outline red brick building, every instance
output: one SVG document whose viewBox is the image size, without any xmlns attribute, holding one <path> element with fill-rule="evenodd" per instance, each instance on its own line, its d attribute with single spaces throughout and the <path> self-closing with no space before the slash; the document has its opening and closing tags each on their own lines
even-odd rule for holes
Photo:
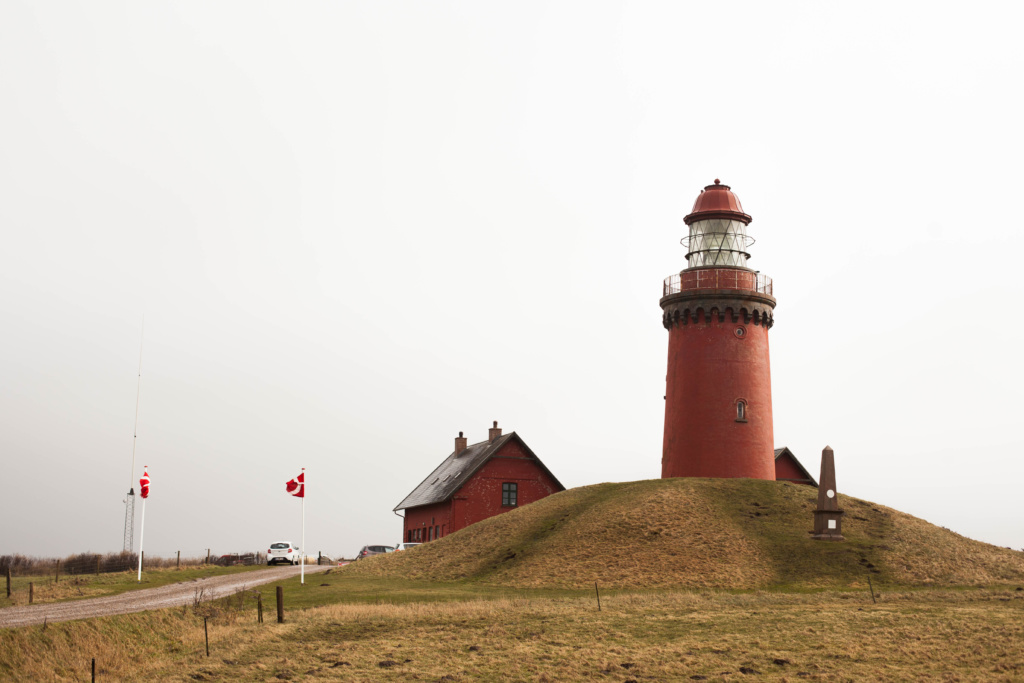
<svg viewBox="0 0 1024 683">
<path fill-rule="evenodd" d="M 470 445 L 461 431 L 455 441 L 455 450 L 393 510 L 405 510 L 403 542 L 424 542 L 436 539 L 487 518 L 519 507 L 564 490 L 563 486 L 515 432 L 503 436 L 495 421 L 486 441 Z"/>
<path fill-rule="evenodd" d="M 804 484 L 817 487 L 818 483 L 796 458 L 794 454 L 787 447 L 779 448 L 774 450 L 775 466 L 775 479 L 779 481 L 786 481 Z"/>
</svg>

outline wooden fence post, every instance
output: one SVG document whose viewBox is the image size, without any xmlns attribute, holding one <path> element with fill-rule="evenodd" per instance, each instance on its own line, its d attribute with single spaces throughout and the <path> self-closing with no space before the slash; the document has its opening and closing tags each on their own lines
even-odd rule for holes
<svg viewBox="0 0 1024 683">
<path fill-rule="evenodd" d="M 34 583 L 30 582 L 29 585 L 29 604 L 33 604 L 34 594 Z"/>
<path fill-rule="evenodd" d="M 96 659 L 92 658 L 91 670 L 91 674 L 92 682 L 95 683 L 96 677 Z"/>
<path fill-rule="evenodd" d="M 261 593 L 257 593 L 257 598 L 258 623 L 263 623 L 263 614 L 262 597 Z"/>
<path fill-rule="evenodd" d="M 204 616 L 204 632 L 206 647 L 206 656 L 209 657 L 209 645 L 208 630 L 207 621 L 208 617 Z"/>
<path fill-rule="evenodd" d="M 141 570 L 145 571 L 144 560 L 144 551 L 140 551 L 140 566 Z"/>
<path fill-rule="evenodd" d="M 177 553 L 176 565 L 176 569 L 180 569 L 180 550 L 178 550 Z"/>
<path fill-rule="evenodd" d="M 211 549 L 208 549 L 206 561 L 206 565 L 210 563 L 210 555 Z"/>
<path fill-rule="evenodd" d="M 277 623 L 284 623 L 284 615 L 283 592 L 283 586 L 277 586 L 276 589 L 277 613 Z"/>
</svg>

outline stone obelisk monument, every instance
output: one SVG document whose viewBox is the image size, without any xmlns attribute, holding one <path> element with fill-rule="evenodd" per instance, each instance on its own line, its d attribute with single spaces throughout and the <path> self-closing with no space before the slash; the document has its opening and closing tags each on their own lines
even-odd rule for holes
<svg viewBox="0 0 1024 683">
<path fill-rule="evenodd" d="M 840 508 L 836 488 L 834 453 L 832 447 L 826 446 L 823 450 L 822 455 L 817 508 L 814 512 L 814 530 L 812 538 L 818 540 L 829 540 L 840 541 L 845 540 L 841 533 L 841 520 L 844 513 Z"/>
</svg>

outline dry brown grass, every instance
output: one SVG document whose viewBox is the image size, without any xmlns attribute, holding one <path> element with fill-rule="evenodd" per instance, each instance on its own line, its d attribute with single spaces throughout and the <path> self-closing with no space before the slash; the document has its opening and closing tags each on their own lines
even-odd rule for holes
<svg viewBox="0 0 1024 683">
<path fill-rule="evenodd" d="M 596 581 L 608 587 L 713 587 L 747 589 L 775 586 L 802 589 L 861 585 L 870 573 L 877 582 L 916 585 L 986 585 L 1024 582 L 1024 554 L 974 541 L 892 509 L 845 496 L 840 499 L 847 512 L 843 527 L 846 543 L 815 542 L 809 538 L 816 495 L 814 488 L 784 483 L 750 480 L 672 479 L 589 486 L 570 490 L 487 520 L 411 551 L 361 560 L 348 568 L 353 574 L 438 581 L 469 580 L 514 587 L 585 587 Z"/>
<path fill-rule="evenodd" d="M 216 628 L 234 632 L 244 612 L 239 608 L 249 595 L 240 594 L 229 599 L 187 607 L 13 629 L 0 629 L 0 680 L 38 681 L 43 680 L 86 680 L 93 656 L 98 660 L 98 679 L 103 680 L 147 680 L 147 672 L 152 670 L 154 664 L 174 662 L 176 666 L 203 648 L 203 616 L 211 617 Z"/>
<path fill-rule="evenodd" d="M 225 612 L 211 619 L 211 658 L 204 657 L 201 619 L 178 610 L 9 631 L 0 631 L 0 677 L 16 680 L 83 680 L 92 654 L 99 656 L 101 680 L 406 681 L 608 681 L 744 679 L 743 669 L 759 672 L 748 677 L 769 680 L 888 680 L 1011 681 L 1024 679 L 1024 590 L 927 590 L 887 594 L 874 606 L 866 593 L 776 594 L 660 591 L 607 596 L 599 613 L 593 599 L 504 599 L 466 602 L 393 605 L 334 605 L 288 614 L 289 623 L 255 625 L 250 612 Z"/>
<path fill-rule="evenodd" d="M 410 551 L 359 561 L 295 596 L 295 604 L 381 595 L 374 604 L 338 604 L 288 612 L 288 623 L 256 625 L 251 605 L 243 612 L 219 609 L 211 621 L 212 658 L 203 656 L 202 620 L 190 609 L 0 631 L 0 678 L 19 680 L 82 680 L 91 656 L 98 656 L 101 678 L 119 680 L 250 680 L 619 681 L 755 678 L 771 680 L 873 680 L 1024 681 L 1024 554 L 975 542 L 889 508 L 843 496 L 845 543 L 814 542 L 808 538 L 815 493 L 811 488 L 776 482 L 678 479 L 591 486 L 564 492 Z M 593 598 L 553 594 L 538 587 L 592 587 L 595 579 L 620 591 L 604 594 L 600 613 Z M 517 587 L 553 597 L 494 598 L 495 586 Z M 481 599 L 443 602 L 415 602 L 445 598 L 476 590 Z M 707 586 L 731 589 L 781 587 L 789 592 L 724 592 Z M 874 605 L 865 585 L 870 575 L 883 595 Z M 402 604 L 381 604 L 388 599 L 413 600 Z M 833 590 L 864 585 L 863 592 Z M 456 583 L 414 583 L 413 579 Z M 272 621 L 270 600 L 263 601 Z"/>
<path fill-rule="evenodd" d="M 80 576 L 64 577 L 60 582 L 55 582 L 53 576 L 45 577 L 20 577 L 12 580 L 12 594 L 8 599 L 5 594 L 0 595 L 0 607 L 23 605 L 29 605 L 29 583 L 33 583 L 33 604 L 42 604 L 67 600 L 95 597 L 105 594 L 104 586 L 102 580 L 92 577 Z M 111 575 L 101 575 L 105 577 Z"/>
<path fill-rule="evenodd" d="M 929 585 L 943 582 L 964 585 L 980 585 L 1019 583 L 1024 572 L 1024 552 L 1017 552 L 969 539 L 947 529 L 933 525 L 921 519 L 881 506 L 877 506 L 892 517 L 892 529 L 885 542 L 889 547 L 884 555 L 888 569 L 894 581 L 899 583 Z"/>
<path fill-rule="evenodd" d="M 686 490 L 659 482 L 604 484 L 574 489 L 477 524 L 439 541 L 418 547 L 412 551 L 359 562 L 351 566 L 355 572 L 433 580 L 482 579 L 489 583 L 520 587 L 556 586 L 579 587 L 600 580 L 603 585 L 656 587 L 681 586 L 761 585 L 771 579 L 765 554 L 735 525 L 721 523 L 715 503 L 697 487 Z"/>
</svg>

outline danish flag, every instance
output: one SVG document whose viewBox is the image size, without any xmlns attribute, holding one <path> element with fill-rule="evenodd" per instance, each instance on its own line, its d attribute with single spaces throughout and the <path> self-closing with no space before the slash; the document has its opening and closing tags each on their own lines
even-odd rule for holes
<svg viewBox="0 0 1024 683">
<path fill-rule="evenodd" d="M 150 489 L 150 478 L 145 468 L 142 476 L 139 481 L 140 489 L 140 495 L 142 499 L 146 499 L 148 497 Z"/>
<path fill-rule="evenodd" d="M 290 480 L 286 483 L 286 491 L 294 496 L 302 498 L 304 497 L 304 471 L 297 478 Z"/>
</svg>

